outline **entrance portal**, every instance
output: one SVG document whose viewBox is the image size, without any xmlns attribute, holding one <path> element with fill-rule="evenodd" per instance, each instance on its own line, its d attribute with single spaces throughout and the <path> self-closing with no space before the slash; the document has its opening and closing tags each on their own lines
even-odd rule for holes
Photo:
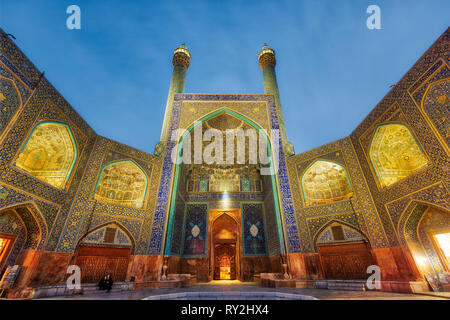
<svg viewBox="0 0 450 320">
<path fill-rule="evenodd" d="M 238 277 L 239 253 L 238 228 L 239 226 L 235 216 L 240 212 L 216 211 L 213 215 L 214 219 L 211 228 L 211 262 L 212 278 L 215 280 L 236 280 Z"/>
<path fill-rule="evenodd" d="M 231 244 L 215 244 L 214 249 L 215 262 L 214 263 L 214 280 L 236 280 L 236 247 L 235 243 Z"/>
</svg>

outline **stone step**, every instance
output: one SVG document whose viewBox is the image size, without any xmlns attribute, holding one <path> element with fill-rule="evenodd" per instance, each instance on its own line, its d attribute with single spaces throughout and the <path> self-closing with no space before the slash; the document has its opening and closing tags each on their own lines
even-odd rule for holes
<svg viewBox="0 0 450 320">
<path fill-rule="evenodd" d="M 338 290 L 359 291 L 365 291 L 366 289 L 365 283 L 367 283 L 363 280 L 327 280 L 327 288 L 330 290 Z"/>
<path fill-rule="evenodd" d="M 145 300 L 318 300 L 317 298 L 307 295 L 295 294 L 280 292 L 244 292 L 231 290 L 233 291 L 189 292 L 184 292 L 156 295 L 152 295 L 142 299 Z"/>
<path fill-rule="evenodd" d="M 81 290 L 73 289 L 68 289 L 66 285 L 62 285 L 46 286 L 34 288 L 33 298 L 39 298 L 59 296 L 67 296 L 81 294 L 107 294 L 108 292 L 104 290 L 99 290 L 98 284 L 94 283 L 85 283 L 81 285 Z M 115 282 L 109 293 L 133 290 L 133 284 L 126 282 Z"/>
</svg>

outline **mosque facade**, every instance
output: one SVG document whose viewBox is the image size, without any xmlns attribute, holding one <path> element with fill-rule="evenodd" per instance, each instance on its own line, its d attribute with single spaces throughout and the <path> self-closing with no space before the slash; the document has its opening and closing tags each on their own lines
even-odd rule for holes
<svg viewBox="0 0 450 320">
<path fill-rule="evenodd" d="M 353 131 L 349 136 L 296 155 L 286 131 L 275 71 L 275 51 L 265 45 L 258 56 L 264 84 L 264 94 L 197 94 L 183 92 L 191 54 L 183 44 L 173 52 L 173 69 L 160 140 L 153 155 L 98 135 L 58 92 L 6 34 L 1 29 L 0 81 L 0 276 L 11 266 L 20 265 L 20 272 L 9 291 L 11 296 L 28 295 L 40 288 L 65 284 L 68 277 L 67 268 L 72 265 L 80 266 L 82 283 L 95 283 L 109 272 L 115 281 L 131 284 L 134 289 L 162 287 L 162 283 L 223 280 L 255 281 L 264 285 L 313 286 L 330 279 L 359 280 L 368 279 L 368 266 L 379 266 L 382 291 L 413 292 L 431 290 L 427 281 L 438 278 L 442 290 L 447 290 L 450 265 L 449 114 L 450 110 L 449 29 L 447 29 Z M 198 159 L 197 148 L 209 152 L 212 161 Z M 229 157 L 240 161 L 223 161 Z"/>
</svg>

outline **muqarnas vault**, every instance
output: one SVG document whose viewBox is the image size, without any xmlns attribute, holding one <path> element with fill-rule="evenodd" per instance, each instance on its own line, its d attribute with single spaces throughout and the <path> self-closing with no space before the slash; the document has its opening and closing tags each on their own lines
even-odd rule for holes
<svg viewBox="0 0 450 320">
<path fill-rule="evenodd" d="M 134 289 L 154 287 L 166 279 L 205 282 L 222 279 L 252 281 L 266 284 L 272 281 L 286 279 L 309 285 L 328 279 L 367 279 L 367 266 L 376 265 L 381 269 L 382 290 L 408 292 L 429 290 L 425 276 L 441 276 L 449 272 L 450 211 L 449 190 L 449 85 L 449 32 L 448 28 L 349 136 L 297 155 L 287 137 L 275 72 L 275 52 L 265 45 L 258 56 L 264 82 L 264 94 L 184 94 L 184 84 L 191 56 L 185 45 L 175 49 L 173 57 L 173 71 L 160 139 L 152 155 L 98 135 L 54 88 L 5 33 L 1 30 L 0 85 L 0 271 L 11 265 L 20 265 L 21 269 L 10 296 L 31 295 L 40 288 L 64 285 L 68 265 L 80 265 L 83 283 L 97 282 L 104 274 L 111 273 L 115 281 L 128 283 Z M 261 175 L 261 165 L 245 161 L 241 164 L 196 164 L 174 163 L 171 158 L 174 148 L 185 149 L 188 142 L 169 139 L 177 129 L 191 130 L 200 123 L 204 131 L 210 127 L 221 132 L 249 128 L 280 131 L 279 137 L 267 136 L 269 154 L 273 151 L 272 145 L 279 145 L 278 169 L 274 175 Z M 247 150 L 249 142 L 235 146 Z"/>
</svg>

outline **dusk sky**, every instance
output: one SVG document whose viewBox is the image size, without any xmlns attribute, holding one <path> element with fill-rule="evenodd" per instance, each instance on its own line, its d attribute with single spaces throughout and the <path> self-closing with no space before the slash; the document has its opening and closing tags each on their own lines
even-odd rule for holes
<svg viewBox="0 0 450 320">
<path fill-rule="evenodd" d="M 185 93 L 264 93 L 262 75 L 256 56 L 265 42 L 276 51 L 277 63 L 276 69 L 289 140 L 294 144 L 296 154 L 349 135 L 429 47 L 450 25 L 450 0 L 413 1 L 399 0 L 380 1 L 350 0 L 328 1 L 323 0 L 295 1 L 205 1 L 83 1 L 79 0 L 27 1 L 0 0 L 0 27 L 17 38 L 16 43 L 36 66 L 98 134 L 151 153 L 159 139 L 172 69 L 172 51 L 185 42 L 192 56 L 187 76 Z M 66 9 L 71 3 L 81 7 L 81 30 L 68 30 L 66 26 Z M 370 30 L 366 27 L 367 7 L 373 4 L 381 8 L 381 30 Z"/>
</svg>

